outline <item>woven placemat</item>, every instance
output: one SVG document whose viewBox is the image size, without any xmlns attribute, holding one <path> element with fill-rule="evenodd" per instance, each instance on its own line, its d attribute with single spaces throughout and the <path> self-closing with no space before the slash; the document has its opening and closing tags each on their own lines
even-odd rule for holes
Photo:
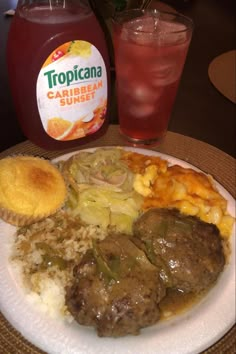
<svg viewBox="0 0 236 354">
<path fill-rule="evenodd" d="M 236 168 L 235 159 L 218 149 L 205 143 L 176 133 L 168 132 L 165 140 L 161 146 L 152 149 L 163 153 L 168 154 L 186 161 L 206 172 L 210 174 L 227 189 L 230 194 L 235 198 L 236 174 Z M 118 127 L 111 125 L 108 130 L 105 136 L 93 142 L 74 149 L 59 151 L 47 151 L 36 146 L 28 141 L 19 144 L 0 153 L 0 158 L 17 154 L 31 154 L 48 158 L 53 158 L 65 153 L 85 148 L 100 146 L 112 146 L 116 145 L 123 146 L 127 145 L 125 141 L 119 135 Z M 0 312 L 0 354 L 43 354 L 44 352 L 40 350 L 23 338 L 19 332 L 14 329 Z M 203 352 L 205 354 L 236 354 L 236 326 L 234 326 L 215 344 Z"/>
</svg>

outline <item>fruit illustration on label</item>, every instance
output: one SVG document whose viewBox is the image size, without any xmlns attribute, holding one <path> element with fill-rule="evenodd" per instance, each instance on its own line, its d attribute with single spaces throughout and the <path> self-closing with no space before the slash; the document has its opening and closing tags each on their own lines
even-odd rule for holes
<svg viewBox="0 0 236 354">
<path fill-rule="evenodd" d="M 93 133 L 97 131 L 102 125 L 105 119 L 107 102 L 103 101 L 100 106 L 99 106 L 93 111 L 92 115 L 82 117 L 73 123 L 67 120 L 58 117 L 54 117 L 48 120 L 47 129 L 47 134 L 53 138 L 57 140 L 65 141 L 72 140 L 84 137 Z"/>
<path fill-rule="evenodd" d="M 52 137 L 58 140 L 62 140 L 65 136 L 67 136 L 73 126 L 73 124 L 67 120 L 66 120 L 62 118 L 56 117 L 48 120 L 47 133 Z"/>
<path fill-rule="evenodd" d="M 107 107 L 107 76 L 105 64 L 101 55 L 97 48 L 87 41 L 74 40 L 63 44 L 54 50 L 45 61 L 38 77 L 37 84 L 37 99 L 40 116 L 44 129 L 48 135 L 54 139 L 63 141 L 81 138 L 96 132 L 103 125 Z"/>
<path fill-rule="evenodd" d="M 70 46 L 68 50 L 69 52 L 69 53 L 83 57 L 90 57 L 91 55 L 91 44 L 85 41 L 72 41 Z"/>
</svg>

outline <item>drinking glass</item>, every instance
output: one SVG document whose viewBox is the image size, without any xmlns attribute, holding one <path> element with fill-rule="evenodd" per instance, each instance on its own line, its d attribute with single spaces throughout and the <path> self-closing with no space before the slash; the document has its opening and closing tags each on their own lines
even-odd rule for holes
<svg viewBox="0 0 236 354">
<path fill-rule="evenodd" d="M 134 145 L 156 145 L 160 143 L 165 136 L 180 80 L 187 54 L 192 35 L 193 25 L 192 20 L 180 14 L 175 13 L 161 12 L 157 10 L 141 10 L 136 9 L 125 11 L 117 14 L 113 20 L 113 39 L 115 59 L 116 79 L 116 87 L 120 133 Z"/>
</svg>

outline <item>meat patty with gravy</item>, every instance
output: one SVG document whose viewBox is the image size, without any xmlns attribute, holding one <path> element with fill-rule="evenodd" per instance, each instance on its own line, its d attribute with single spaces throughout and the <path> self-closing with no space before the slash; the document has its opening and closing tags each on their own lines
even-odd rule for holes
<svg viewBox="0 0 236 354">
<path fill-rule="evenodd" d="M 195 217 L 183 215 L 178 211 L 174 209 L 162 209 L 157 208 L 150 209 L 138 218 L 134 224 L 133 231 L 134 235 L 140 239 L 148 257 L 158 268 L 162 270 L 162 275 L 166 282 L 167 286 L 187 292 L 199 292 L 207 288 L 214 283 L 224 267 L 225 259 L 220 234 L 218 229 L 215 225 L 206 223 Z"/>
<path fill-rule="evenodd" d="M 158 305 L 161 300 L 165 295 L 165 286 L 160 277 L 157 267 L 150 262 L 143 251 L 138 248 L 127 235 L 113 234 L 102 241 L 93 245 L 93 249 L 86 253 L 79 264 L 74 269 L 74 281 L 72 286 L 67 288 L 66 301 L 68 309 L 79 324 L 95 327 L 99 336 L 109 336 L 116 337 L 131 334 L 138 334 L 141 328 L 155 324 L 160 319 L 160 311 Z"/>
</svg>

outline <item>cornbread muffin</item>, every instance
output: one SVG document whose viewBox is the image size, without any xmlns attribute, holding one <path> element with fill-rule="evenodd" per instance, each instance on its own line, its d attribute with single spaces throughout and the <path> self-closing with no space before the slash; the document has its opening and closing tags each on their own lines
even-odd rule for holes
<svg viewBox="0 0 236 354">
<path fill-rule="evenodd" d="M 54 165 L 48 161 L 38 157 L 28 156 L 17 156 L 15 157 L 8 157 L 0 160 L 0 218 L 11 224 L 19 226 L 28 225 L 44 218 L 56 212 L 64 203 L 66 196 L 66 186 L 63 177 Z"/>
</svg>

